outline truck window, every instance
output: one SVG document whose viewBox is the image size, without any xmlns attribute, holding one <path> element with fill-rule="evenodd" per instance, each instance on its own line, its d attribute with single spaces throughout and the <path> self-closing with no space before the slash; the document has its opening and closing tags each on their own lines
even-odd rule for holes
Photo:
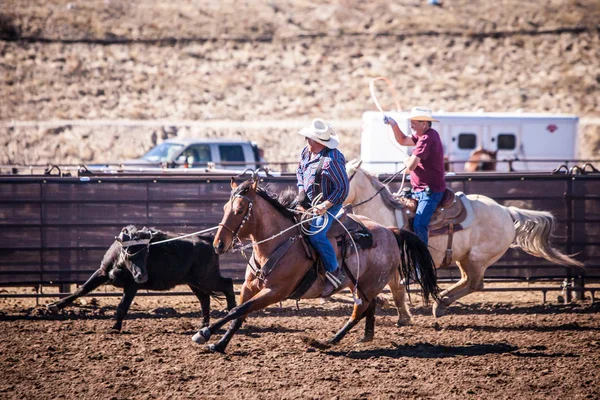
<svg viewBox="0 0 600 400">
<path fill-rule="evenodd" d="M 219 150 L 221 162 L 241 162 L 245 161 L 243 150 L 241 145 L 220 145 Z"/>
<path fill-rule="evenodd" d="M 497 148 L 500 150 L 514 150 L 516 146 L 516 138 L 515 134 L 509 133 L 502 133 L 498 134 L 498 141 Z"/>
<path fill-rule="evenodd" d="M 164 142 L 157 146 L 152 149 L 143 156 L 142 155 L 142 159 L 155 163 L 164 162 L 169 162 L 174 160 L 174 159 L 184 146 L 181 144 L 170 143 Z"/>
<path fill-rule="evenodd" d="M 472 133 L 460 133 L 458 137 L 458 148 L 461 149 L 475 149 L 477 144 L 477 139 L 476 134 Z"/>
<path fill-rule="evenodd" d="M 194 145 L 189 147 L 185 150 L 183 154 L 184 154 L 187 160 L 189 160 L 189 157 L 192 157 L 194 163 L 204 163 L 211 162 L 212 160 L 210 149 L 209 145 Z"/>
</svg>

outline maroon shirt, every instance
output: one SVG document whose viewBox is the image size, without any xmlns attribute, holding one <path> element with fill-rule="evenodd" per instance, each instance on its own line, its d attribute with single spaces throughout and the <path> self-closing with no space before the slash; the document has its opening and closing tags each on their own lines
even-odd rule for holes
<svg viewBox="0 0 600 400">
<path fill-rule="evenodd" d="M 413 190 L 417 192 L 423 191 L 428 185 L 432 192 L 444 192 L 446 187 L 443 148 L 440 136 L 438 132 L 430 128 L 420 137 L 413 135 L 411 137 L 416 146 L 411 154 L 420 158 L 420 162 L 414 171 L 410 172 L 410 177 Z"/>
</svg>

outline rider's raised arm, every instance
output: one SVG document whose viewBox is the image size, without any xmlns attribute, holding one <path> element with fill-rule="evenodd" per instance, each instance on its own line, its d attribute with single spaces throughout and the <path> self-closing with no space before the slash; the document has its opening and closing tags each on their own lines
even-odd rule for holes
<svg viewBox="0 0 600 400">
<path fill-rule="evenodd" d="M 415 144 L 411 136 L 406 136 L 402 131 L 397 124 L 392 126 L 392 131 L 393 129 L 395 139 L 400 145 L 407 146 L 414 146 Z"/>
</svg>

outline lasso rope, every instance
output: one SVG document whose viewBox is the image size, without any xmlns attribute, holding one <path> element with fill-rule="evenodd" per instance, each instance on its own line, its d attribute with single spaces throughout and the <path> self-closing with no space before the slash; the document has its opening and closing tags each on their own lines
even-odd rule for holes
<svg viewBox="0 0 600 400">
<path fill-rule="evenodd" d="M 383 80 L 387 85 L 389 89 L 392 93 L 397 110 L 401 110 L 399 103 L 397 94 L 392 84 L 387 78 L 383 77 L 378 77 L 371 80 L 369 84 L 369 89 L 373 100 L 376 106 L 381 113 L 382 117 L 386 117 L 382 107 L 377 99 L 375 92 L 375 82 L 379 80 Z M 390 132 L 393 132 L 392 128 L 393 127 L 389 126 L 390 130 L 386 128 L 386 135 L 389 141 L 398 149 L 408 157 L 408 154 L 404 151 L 396 140 L 391 138 Z M 401 185 L 399 190 L 401 190 L 404 185 L 406 174 L 406 166 L 399 172 L 403 172 Z"/>
<path fill-rule="evenodd" d="M 215 230 L 219 228 L 219 226 L 215 226 L 215 227 L 210 228 L 200 231 L 172 238 L 156 242 L 153 242 L 148 245 L 155 245 L 176 240 L 183 238 L 185 238 L 191 236 L 198 235 L 209 232 Z"/>
<path fill-rule="evenodd" d="M 313 214 L 312 212 L 296 210 L 288 208 L 288 210 L 301 215 L 301 221 L 285 229 L 272 236 L 257 242 L 252 242 L 246 245 L 241 246 L 234 249 L 232 251 L 238 251 L 245 256 L 244 250 L 251 248 L 255 246 L 272 240 L 282 235 L 286 232 L 300 226 L 302 233 L 307 236 L 314 235 L 322 231 L 328 223 L 328 219 L 331 217 L 341 225 L 352 242 L 356 252 L 357 264 L 357 281 L 360 274 L 360 258 L 358 254 L 358 248 L 351 234 L 337 217 L 328 211 L 324 214 L 322 216 Z M 320 217 L 324 217 L 324 222 L 321 228 L 316 231 L 312 232 L 304 225 Z M 354 302 L 358 305 L 362 304 L 362 300 L 357 296 L 358 282 L 351 292 L 353 297 Z M 311 203 L 311 208 L 313 208 L 318 204 L 322 198 L 322 194 L 317 195 Z"/>
</svg>

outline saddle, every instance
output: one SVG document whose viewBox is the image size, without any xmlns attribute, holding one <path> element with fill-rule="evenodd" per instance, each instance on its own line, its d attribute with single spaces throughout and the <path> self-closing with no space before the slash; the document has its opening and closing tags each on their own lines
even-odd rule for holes
<svg viewBox="0 0 600 400">
<path fill-rule="evenodd" d="M 466 220 L 468 213 L 462 201 L 457 201 L 456 195 L 453 190 L 446 188 L 443 195 L 442 199 L 438 205 L 431 219 L 429 226 L 429 235 L 434 236 L 446 234 L 451 230 L 455 231 L 463 230 L 462 222 Z M 395 198 L 404 205 L 407 218 L 412 226 L 412 222 L 415 216 L 418 203 L 416 199 L 402 196 L 396 196 Z"/>
<path fill-rule="evenodd" d="M 348 231 L 356 244 L 362 249 L 367 249 L 373 247 L 373 234 L 360 220 L 356 215 L 349 213 L 345 208 L 342 213 L 338 216 L 338 220 L 341 224 L 334 221 L 331 227 L 327 233 L 327 238 L 336 238 L 338 242 L 342 239 L 348 240 L 347 235 Z"/>
<path fill-rule="evenodd" d="M 442 198 L 435 211 L 428 226 L 429 232 L 429 237 L 441 235 L 448 235 L 448 242 L 445 257 L 440 266 L 448 266 L 452 261 L 452 249 L 453 233 L 464 229 L 471 222 L 467 220 L 469 213 L 463 201 L 458 199 L 454 191 L 446 187 Z M 406 217 L 409 222 L 409 226 L 413 227 L 413 222 L 416 212 L 418 201 L 405 195 L 395 196 L 397 200 L 405 206 Z"/>
<path fill-rule="evenodd" d="M 358 248 L 365 249 L 375 247 L 373 241 L 373 234 L 354 214 L 350 214 L 345 208 L 344 211 L 338 215 L 338 220 L 341 224 L 336 221 L 334 221 L 327 233 L 327 238 L 334 238 L 340 251 L 341 263 L 340 267 L 341 273 L 349 278 L 355 286 L 358 282 L 346 264 L 345 260 L 348 252 L 355 244 Z M 312 285 L 318 276 L 324 277 L 324 268 L 318 253 L 312 246 L 308 240 L 308 236 L 304 236 L 304 241 L 305 249 L 310 258 L 314 259 L 314 264 L 306 274 L 288 298 L 297 300 L 301 298 Z M 357 288 L 363 298 L 368 299 L 362 292 L 360 288 Z M 348 232 L 352 238 L 352 241 L 348 236 Z"/>
</svg>

